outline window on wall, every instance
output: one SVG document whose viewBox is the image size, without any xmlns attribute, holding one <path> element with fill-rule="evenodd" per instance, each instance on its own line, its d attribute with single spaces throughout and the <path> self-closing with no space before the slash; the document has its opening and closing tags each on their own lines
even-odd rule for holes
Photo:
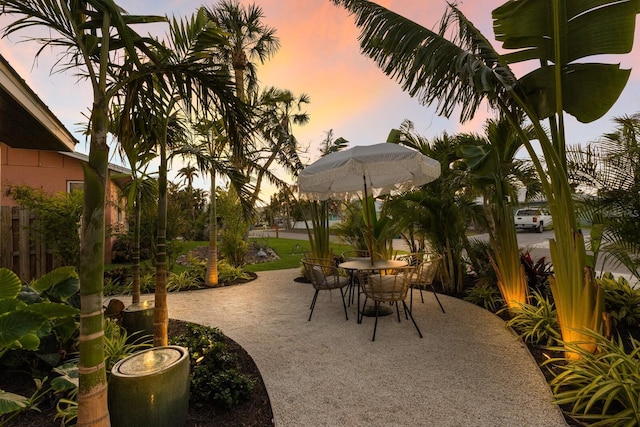
<svg viewBox="0 0 640 427">
<path fill-rule="evenodd" d="M 84 182 L 82 181 L 67 181 L 67 192 L 70 193 L 75 190 L 79 190 L 82 191 L 84 187 Z"/>
</svg>

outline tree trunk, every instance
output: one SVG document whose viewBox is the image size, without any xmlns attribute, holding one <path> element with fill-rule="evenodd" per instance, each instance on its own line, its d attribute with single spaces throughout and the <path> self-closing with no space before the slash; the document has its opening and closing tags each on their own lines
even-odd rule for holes
<svg viewBox="0 0 640 427">
<path fill-rule="evenodd" d="M 209 250 L 205 283 L 209 287 L 214 287 L 218 286 L 218 277 L 217 242 L 217 205 L 216 182 L 216 178 L 215 171 L 211 168 L 210 212 L 209 225 Z"/>
<path fill-rule="evenodd" d="M 91 123 L 91 135 L 89 161 L 83 164 L 84 174 L 84 206 L 82 227 L 81 256 L 79 272 L 81 304 L 79 357 L 78 426 L 110 426 L 107 403 L 107 383 L 104 359 L 103 306 L 104 255 L 105 239 L 105 207 L 109 149 L 106 141 L 107 129 L 107 110 L 105 98 L 96 92 Z"/>
<path fill-rule="evenodd" d="M 132 287 L 132 304 L 136 304 L 140 302 L 140 296 L 141 292 L 140 287 L 140 247 L 141 209 L 140 204 L 141 198 L 138 190 L 136 192 L 136 199 L 134 205 L 134 218 L 135 218 L 133 242 L 132 255 L 133 268 Z"/>
<path fill-rule="evenodd" d="M 166 139 L 160 143 L 160 162 L 158 182 L 159 191 L 158 206 L 157 238 L 156 243 L 156 263 L 154 325 L 154 346 L 163 346 L 168 344 L 168 318 L 167 295 L 167 264 L 166 241 L 167 217 L 167 167 L 166 144 Z"/>
</svg>

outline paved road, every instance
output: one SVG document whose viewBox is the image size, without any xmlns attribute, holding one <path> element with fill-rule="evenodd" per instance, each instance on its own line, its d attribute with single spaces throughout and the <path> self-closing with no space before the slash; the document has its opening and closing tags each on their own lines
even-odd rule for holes
<svg viewBox="0 0 640 427">
<path fill-rule="evenodd" d="M 517 232 L 518 241 L 520 249 L 528 249 L 534 259 L 538 259 L 544 256 L 550 261 L 549 240 L 555 236 L 553 230 L 549 230 L 541 233 L 526 231 L 521 231 Z M 629 270 L 622 266 L 616 266 L 611 263 L 603 264 L 603 257 L 600 255 L 597 267 L 597 272 L 608 271 L 612 272 L 614 276 L 623 275 L 629 279 L 631 276 Z M 288 231 L 282 230 L 278 230 L 278 236 L 283 238 L 307 240 L 307 234 L 305 230 L 292 230 Z M 276 231 L 268 229 L 266 230 L 253 230 L 249 236 L 262 237 L 276 237 Z M 393 247 L 397 250 L 407 250 L 408 248 L 403 239 L 395 239 Z M 472 236 L 475 238 L 483 240 L 488 240 L 488 234 L 485 233 Z M 583 230 L 587 240 L 588 239 L 589 230 Z M 338 236 L 332 236 L 332 240 L 339 241 Z"/>
</svg>

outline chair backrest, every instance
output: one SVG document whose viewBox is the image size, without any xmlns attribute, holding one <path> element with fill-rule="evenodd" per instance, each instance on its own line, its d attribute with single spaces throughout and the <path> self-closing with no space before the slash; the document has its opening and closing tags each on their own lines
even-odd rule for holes
<svg viewBox="0 0 640 427">
<path fill-rule="evenodd" d="M 331 289 L 336 287 L 339 283 L 339 271 L 335 264 L 334 260 L 330 259 L 310 258 L 302 259 L 302 263 L 304 267 L 306 276 L 311 282 L 315 289 Z"/>
<path fill-rule="evenodd" d="M 425 253 L 423 252 L 418 252 L 414 253 L 406 254 L 396 256 L 396 260 L 401 260 L 407 262 L 407 265 L 417 267 L 424 261 L 425 257 Z"/>
<path fill-rule="evenodd" d="M 401 301 L 406 298 L 413 274 L 417 267 L 409 266 L 381 271 L 379 270 L 362 270 L 358 271 L 361 288 L 367 297 L 378 301 L 389 302 Z"/>
<path fill-rule="evenodd" d="M 417 269 L 417 285 L 432 285 L 439 267 L 440 263 L 444 257 L 440 255 L 426 255 L 423 260 L 419 265 Z"/>
</svg>

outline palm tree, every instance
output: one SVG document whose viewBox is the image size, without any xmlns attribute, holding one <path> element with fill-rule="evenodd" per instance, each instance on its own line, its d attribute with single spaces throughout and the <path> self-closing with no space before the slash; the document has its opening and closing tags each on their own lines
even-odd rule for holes
<svg viewBox="0 0 640 427">
<path fill-rule="evenodd" d="M 568 151 L 569 177 L 574 184 L 585 186 L 588 190 L 584 202 L 578 204 L 580 216 L 591 223 L 591 249 L 594 254 L 594 265 L 599 252 L 604 253 L 604 264 L 611 260 L 618 265 L 623 264 L 636 278 L 640 279 L 640 232 L 637 226 L 637 218 L 640 206 L 640 112 L 633 115 L 614 118 L 617 128 L 612 132 L 604 134 L 596 143 L 591 143 L 584 149 L 578 147 Z"/>
<path fill-rule="evenodd" d="M 228 45 L 221 47 L 220 54 L 223 62 L 231 65 L 235 74 L 236 94 L 242 101 L 246 99 L 246 90 L 252 93 L 257 86 L 256 64 L 252 61 L 259 60 L 261 64 L 279 49 L 279 41 L 275 34 L 275 29 L 265 26 L 261 21 L 264 16 L 262 8 L 253 4 L 249 5 L 245 10 L 237 0 L 224 0 L 211 9 L 205 9 L 208 17 L 230 35 Z"/>
<path fill-rule="evenodd" d="M 349 141 L 342 137 L 334 138 L 333 133 L 333 129 L 329 129 L 326 133 L 325 139 L 321 143 L 321 149 L 320 147 L 321 156 L 324 156 L 334 152 L 340 151 L 344 149 L 348 146 Z"/>
<path fill-rule="evenodd" d="M 4 14 L 17 16 L 16 20 L 8 24 L 4 31 L 4 37 L 19 30 L 45 26 L 50 32 L 50 37 L 34 38 L 45 46 L 61 47 L 66 50 L 69 61 L 60 63 L 65 68 L 70 68 L 90 81 L 94 95 L 90 124 L 90 148 L 89 159 L 84 170 L 84 205 L 80 267 L 81 299 L 78 413 L 78 426 L 96 426 L 109 424 L 106 375 L 104 363 L 102 324 L 102 293 L 104 265 L 105 201 L 109 147 L 107 141 L 109 103 L 114 95 L 127 82 L 110 80 L 109 68 L 114 65 L 111 59 L 123 55 L 113 55 L 114 51 L 119 51 L 127 56 L 133 69 L 144 73 L 144 66 L 140 62 L 138 48 L 146 50 L 150 40 L 140 37 L 129 25 L 138 23 L 167 21 L 161 17 L 127 15 L 111 0 L 72 2 L 57 0 L 1 0 L 0 5 Z M 47 50 L 43 47 L 38 51 L 38 55 Z"/>
<path fill-rule="evenodd" d="M 527 193 L 530 197 L 539 180 L 532 180 L 536 175 L 530 162 L 516 159 L 516 154 L 523 145 L 519 135 L 507 120 L 488 120 L 485 125 L 485 137 L 474 134 L 462 134 L 457 137 L 463 145 L 462 158 L 466 165 L 473 186 L 478 188 L 483 197 L 485 209 L 490 219 L 489 235 L 494 254 L 491 258 L 491 262 L 498 279 L 498 286 L 509 309 L 517 308 L 526 302 L 528 292 L 525 272 L 520 260 L 519 251 L 513 212 L 518 200 L 518 189 L 523 186 L 529 186 Z M 532 126 L 523 128 L 529 138 L 535 137 Z"/>
<path fill-rule="evenodd" d="M 606 0 L 595 5 L 577 0 L 509 1 L 492 12 L 496 39 L 502 42 L 505 49 L 521 49 L 501 56 L 455 5 L 450 5 L 437 32 L 429 30 L 372 2 L 364 0 L 332 0 L 356 15 L 357 24 L 362 30 L 360 39 L 363 52 L 375 60 L 385 73 L 397 79 L 411 96 L 418 96 L 425 105 L 438 100 L 438 112 L 448 117 L 459 106 L 461 122 L 472 118 L 483 100 L 500 109 L 519 133 L 524 134 L 518 123 L 519 111 L 523 111 L 534 127 L 546 164 L 545 170 L 529 141 L 522 135 L 525 146 L 539 174 L 554 220 L 555 237 L 550 244 L 555 273 L 550 279 L 564 342 L 586 342 L 585 348 L 595 351 L 594 339 L 581 333 L 580 329 L 600 330 L 604 300 L 586 263 L 584 240 L 578 228 L 566 168 L 565 155 L 564 110 L 583 122 L 593 121 L 606 113 L 620 95 L 630 73 L 616 65 L 596 63 L 577 63 L 579 59 L 598 54 L 623 54 L 631 51 L 638 8 L 635 0 Z M 511 70 L 509 64 L 536 59 L 541 66 L 518 80 Z M 550 136 L 539 122 L 549 117 Z"/>
<path fill-rule="evenodd" d="M 451 293 L 461 293 L 463 289 L 463 279 L 466 271 L 463 262 L 463 252 L 468 246 L 468 240 L 466 236 L 468 218 L 474 218 L 480 215 L 479 206 L 474 203 L 469 178 L 460 167 L 451 168 L 450 165 L 458 160 L 461 143 L 457 138 L 445 134 L 430 141 L 414 132 L 411 121 L 405 121 L 395 135 L 403 135 L 402 144 L 418 151 L 427 156 L 437 160 L 441 163 L 441 175 L 439 179 L 423 186 L 416 191 L 390 198 L 387 203 L 387 207 L 400 229 L 411 230 L 411 235 L 423 238 L 426 242 L 420 244 L 420 250 L 429 247 L 432 251 L 444 255 L 442 270 L 443 286 L 444 290 Z"/>
<path fill-rule="evenodd" d="M 308 114 L 302 108 L 310 102 L 308 95 L 304 93 L 297 97 L 290 91 L 270 87 L 263 91 L 258 99 L 253 104 L 257 120 L 256 126 L 266 145 L 256 149 L 254 153 L 249 154 L 250 160 L 249 172 L 257 174 L 253 197 L 254 203 L 258 200 L 264 178 L 281 188 L 289 188 L 286 184 L 273 173 L 273 166 L 276 162 L 284 170 L 294 175 L 304 168 L 298 154 L 298 142 L 292 131 L 293 125 L 306 125 L 310 119 Z"/>
<path fill-rule="evenodd" d="M 194 144 L 185 144 L 176 150 L 176 154 L 186 157 L 195 158 L 199 171 L 208 172 L 211 182 L 209 194 L 209 246 L 207 268 L 205 278 L 205 286 L 214 287 L 218 285 L 218 275 L 217 260 L 218 256 L 217 241 L 218 230 L 217 225 L 217 188 L 216 181 L 218 175 L 226 177 L 238 196 L 244 213 L 248 217 L 252 204 L 250 203 L 251 191 L 246 175 L 243 170 L 236 168 L 236 163 L 232 158 L 232 151 L 228 145 L 230 140 L 227 136 L 224 124 L 220 118 L 214 121 L 203 119 L 194 125 L 194 131 L 201 140 Z"/>
<path fill-rule="evenodd" d="M 191 206 L 190 210 L 191 212 L 191 219 L 193 223 L 195 220 L 195 210 L 193 204 L 193 183 L 194 179 L 198 176 L 198 169 L 194 166 L 189 163 L 180 169 L 177 174 L 177 177 L 183 177 L 185 182 L 188 195 Z"/>
<path fill-rule="evenodd" d="M 213 110 L 217 111 L 231 136 L 230 145 L 237 152 L 242 153 L 242 147 L 239 142 L 247 134 L 248 124 L 243 106 L 233 92 L 233 84 L 223 65 L 216 62 L 211 52 L 226 44 L 225 34 L 208 20 L 202 7 L 198 12 L 183 20 L 174 18 L 170 21 L 168 37 L 164 44 L 156 43 L 156 48 L 149 53 L 156 60 L 153 66 L 154 73 L 140 83 L 140 90 L 136 92 L 137 98 L 126 104 L 131 107 L 135 105 L 147 106 L 148 140 L 157 148 L 160 159 L 158 182 L 158 220 L 156 244 L 156 274 L 154 340 L 154 345 L 167 345 L 168 312 L 166 301 L 167 263 L 166 242 L 167 220 L 167 162 L 169 149 L 184 140 L 186 117 Z"/>
<path fill-rule="evenodd" d="M 147 170 L 150 163 L 155 157 L 154 147 L 145 139 L 147 123 L 145 113 L 134 109 L 128 114 L 124 114 L 126 108 L 114 106 L 111 121 L 112 133 L 116 135 L 119 143 L 118 148 L 121 158 L 127 161 L 132 173 L 127 176 L 114 175 L 111 177 L 127 179 L 122 189 L 122 195 L 126 200 L 133 230 L 133 245 L 131 253 L 132 263 L 132 305 L 140 302 L 141 291 L 140 286 L 140 275 L 141 217 L 143 206 L 157 200 L 157 181 L 147 174 Z M 115 96 L 120 104 L 125 103 L 133 97 L 133 93 L 137 90 L 138 82 L 133 81 L 122 89 L 122 93 Z"/>
</svg>

